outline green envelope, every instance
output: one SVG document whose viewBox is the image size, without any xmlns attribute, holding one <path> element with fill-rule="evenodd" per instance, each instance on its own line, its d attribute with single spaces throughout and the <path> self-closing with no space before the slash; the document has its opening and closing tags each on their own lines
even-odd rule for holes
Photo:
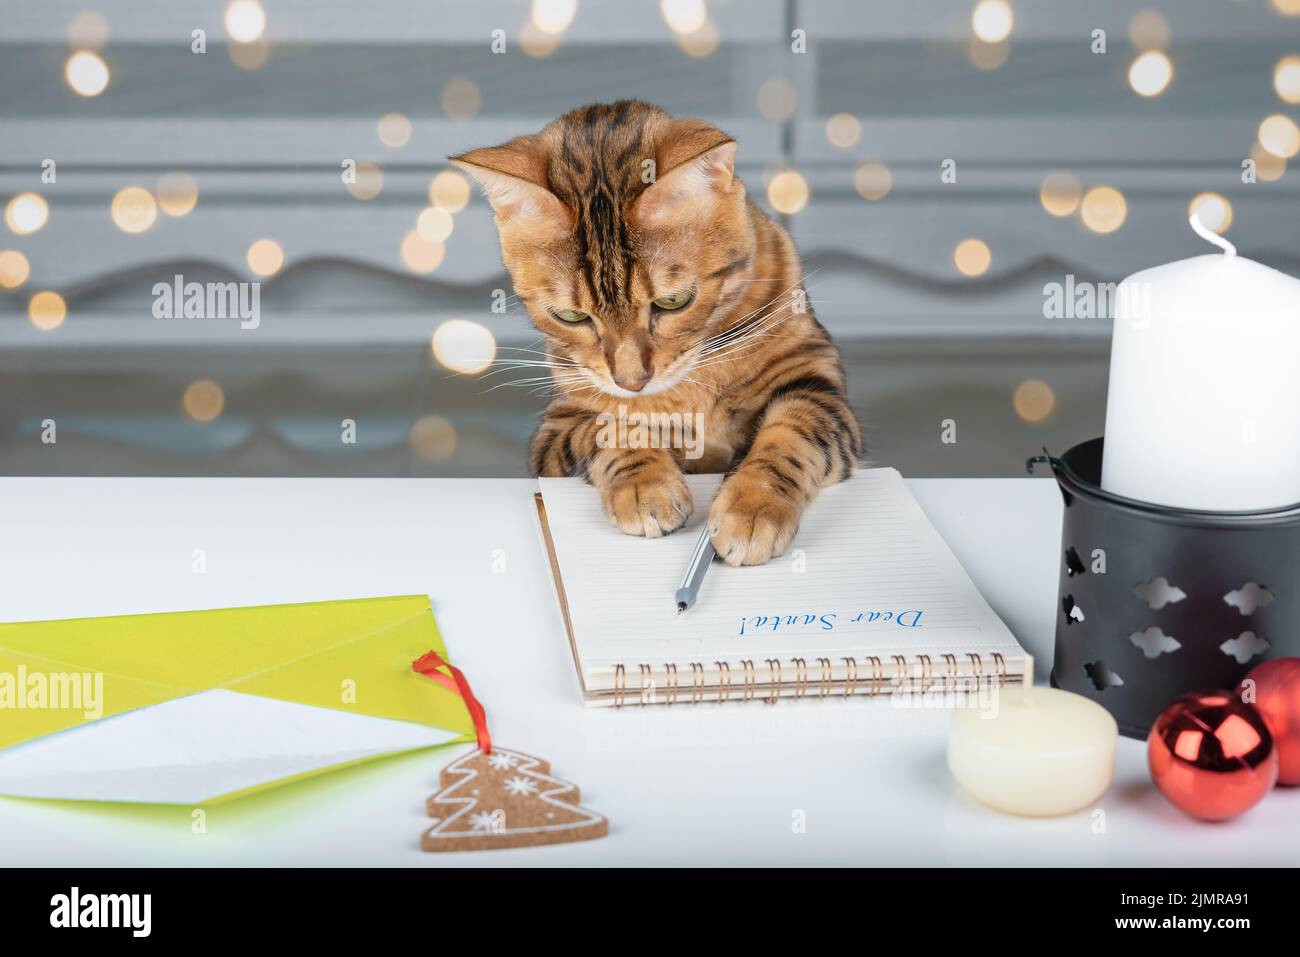
<svg viewBox="0 0 1300 957">
<path fill-rule="evenodd" d="M 51 799 L 191 804 L 243 795 L 346 766 L 407 751 L 474 740 L 473 723 L 460 696 L 412 671 L 411 663 L 428 650 L 447 657 L 426 595 L 99 618 L 0 624 L 0 794 Z"/>
</svg>

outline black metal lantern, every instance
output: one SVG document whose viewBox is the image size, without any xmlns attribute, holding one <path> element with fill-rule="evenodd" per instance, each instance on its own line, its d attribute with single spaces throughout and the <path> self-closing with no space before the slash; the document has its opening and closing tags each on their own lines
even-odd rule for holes
<svg viewBox="0 0 1300 957">
<path fill-rule="evenodd" d="M 1180 509 L 1137 501 L 1107 492 L 1100 487 L 1103 441 L 1099 438 L 1076 445 L 1059 458 L 1046 455 L 1029 460 L 1030 472 L 1038 462 L 1049 462 L 1064 498 L 1060 581 L 1052 685 L 1088 697 L 1109 709 L 1125 736 L 1145 738 L 1153 721 L 1167 705 L 1188 692 L 1232 688 L 1248 670 L 1267 658 L 1300 655 L 1300 504 L 1267 511 L 1219 512 Z"/>
</svg>

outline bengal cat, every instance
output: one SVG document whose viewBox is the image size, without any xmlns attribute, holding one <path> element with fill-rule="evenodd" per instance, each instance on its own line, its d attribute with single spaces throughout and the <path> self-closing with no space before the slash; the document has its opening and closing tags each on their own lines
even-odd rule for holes
<svg viewBox="0 0 1300 957">
<path fill-rule="evenodd" d="M 737 143 L 709 123 L 671 116 L 640 101 L 582 106 L 552 122 L 539 133 L 451 158 L 480 183 L 493 208 L 503 256 L 517 295 L 547 343 L 543 360 L 555 391 L 531 444 L 530 465 L 538 476 L 585 476 L 600 492 L 608 522 L 629 534 L 656 537 L 681 528 L 695 507 L 682 472 L 727 472 L 707 517 L 717 554 L 732 565 L 765 563 L 788 548 L 804 510 L 822 488 L 848 478 L 863 453 L 861 431 L 846 397 L 843 366 L 836 348 L 809 306 L 798 254 L 786 231 L 748 198 L 744 184 L 733 174 Z M 605 425 L 618 414 L 687 415 L 702 425 L 702 451 L 690 458 L 681 447 L 617 447 Z"/>
</svg>

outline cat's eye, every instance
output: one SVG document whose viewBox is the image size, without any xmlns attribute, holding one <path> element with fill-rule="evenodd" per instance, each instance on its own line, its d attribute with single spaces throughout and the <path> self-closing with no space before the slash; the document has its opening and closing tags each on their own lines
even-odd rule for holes
<svg viewBox="0 0 1300 957">
<path fill-rule="evenodd" d="M 653 305 L 657 308 L 666 311 L 675 311 L 683 308 L 691 302 L 694 296 L 693 291 L 685 291 L 675 294 L 659 298 L 653 301 Z"/>
<path fill-rule="evenodd" d="M 569 309 L 563 310 L 551 310 L 553 316 L 565 322 L 572 323 L 577 323 L 590 319 L 589 315 L 583 312 Z"/>
</svg>

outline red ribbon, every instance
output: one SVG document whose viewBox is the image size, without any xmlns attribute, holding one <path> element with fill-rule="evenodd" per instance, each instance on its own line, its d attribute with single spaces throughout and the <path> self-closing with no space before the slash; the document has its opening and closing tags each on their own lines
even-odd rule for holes
<svg viewBox="0 0 1300 957">
<path fill-rule="evenodd" d="M 464 675 L 459 669 L 442 659 L 434 651 L 429 651 L 412 663 L 413 670 L 429 678 L 441 686 L 459 695 L 466 705 L 474 725 L 479 748 L 484 754 L 491 753 L 491 743 L 484 709 L 474 695 Z M 441 668 L 446 668 L 450 675 L 441 673 Z"/>
</svg>

